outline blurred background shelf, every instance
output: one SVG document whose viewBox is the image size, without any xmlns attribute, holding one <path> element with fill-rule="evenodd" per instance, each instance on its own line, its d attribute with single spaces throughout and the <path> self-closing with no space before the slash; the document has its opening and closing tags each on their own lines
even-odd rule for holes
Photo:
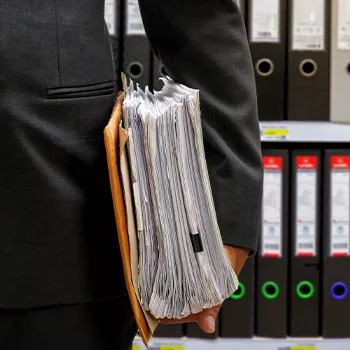
<svg viewBox="0 0 350 350">
<path fill-rule="evenodd" d="M 152 350 L 232 350 L 312 350 L 350 350 L 350 339 L 268 339 L 223 339 L 211 340 L 189 339 L 158 339 L 154 338 L 150 343 L 149 349 Z M 133 350 L 142 350 L 146 349 L 142 344 L 140 339 L 135 340 Z"/>
<path fill-rule="evenodd" d="M 340 124 L 328 122 L 316 122 L 318 121 L 310 122 L 282 121 L 280 122 L 260 122 L 260 126 L 261 140 L 264 142 L 280 142 L 321 143 L 346 143 L 350 142 L 350 124 Z"/>
</svg>

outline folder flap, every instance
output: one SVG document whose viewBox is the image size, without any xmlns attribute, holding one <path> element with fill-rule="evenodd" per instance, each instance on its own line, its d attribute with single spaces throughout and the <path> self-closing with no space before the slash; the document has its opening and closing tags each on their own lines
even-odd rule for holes
<svg viewBox="0 0 350 350">
<path fill-rule="evenodd" d="M 124 152 L 125 146 L 128 138 L 128 134 L 126 130 L 120 124 L 119 127 L 120 142 L 119 143 L 119 154 L 121 157 Z"/>
<path fill-rule="evenodd" d="M 126 210 L 126 205 L 123 194 L 121 181 L 119 173 L 120 165 L 120 158 L 116 155 L 118 154 L 120 131 L 119 127 L 121 121 L 123 94 L 120 94 L 114 107 L 111 118 L 104 131 L 104 136 L 107 158 L 110 181 L 111 188 L 119 242 L 123 264 L 125 280 L 131 304 L 142 340 L 146 346 L 151 337 L 155 327 L 155 324 L 149 321 L 145 316 L 140 304 L 133 284 L 132 271 L 132 264 Z"/>
</svg>

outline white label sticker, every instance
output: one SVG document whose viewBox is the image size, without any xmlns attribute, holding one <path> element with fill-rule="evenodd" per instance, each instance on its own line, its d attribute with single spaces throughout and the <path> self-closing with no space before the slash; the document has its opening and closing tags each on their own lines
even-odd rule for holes
<svg viewBox="0 0 350 350">
<path fill-rule="evenodd" d="M 350 50 L 350 0 L 338 0 L 338 31 L 337 29 L 338 35 L 338 49 L 341 50 Z"/>
<path fill-rule="evenodd" d="M 316 219 L 317 175 L 317 156 L 297 156 L 296 159 L 296 191 L 296 248 L 296 256 L 316 256 Z"/>
<path fill-rule="evenodd" d="M 117 26 L 116 22 L 117 14 L 116 4 L 116 0 L 105 0 L 105 3 L 104 16 L 110 35 L 116 35 Z"/>
<path fill-rule="evenodd" d="M 127 12 L 126 25 L 126 29 L 127 35 L 145 35 L 145 31 L 142 19 L 138 2 L 138 0 L 128 0 L 127 3 Z"/>
<path fill-rule="evenodd" d="M 325 0 L 294 0 L 293 5 L 293 31 L 292 50 L 298 50 L 321 51 L 325 49 Z"/>
<path fill-rule="evenodd" d="M 275 43 L 280 41 L 280 11 L 279 0 L 256 0 L 252 2 L 251 25 L 251 42 L 266 42 Z"/>
<path fill-rule="evenodd" d="M 350 210 L 349 212 L 350 196 L 350 156 L 332 156 L 331 159 L 331 223 L 330 256 L 348 256 L 350 252 L 349 243 L 350 236 L 349 233 Z"/>
<path fill-rule="evenodd" d="M 261 255 L 267 257 L 278 258 L 282 256 L 282 157 L 264 157 L 264 176 L 262 220 Z"/>
</svg>

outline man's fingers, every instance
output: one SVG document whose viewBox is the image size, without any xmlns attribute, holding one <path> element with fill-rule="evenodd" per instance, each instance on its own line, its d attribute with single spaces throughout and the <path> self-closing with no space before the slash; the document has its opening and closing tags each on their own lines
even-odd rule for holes
<svg viewBox="0 0 350 350">
<path fill-rule="evenodd" d="M 207 315 L 204 316 L 206 317 L 201 318 L 198 320 L 198 324 L 202 331 L 203 331 L 207 333 L 214 333 L 215 331 L 216 318 L 213 315 L 209 314 Z"/>
<path fill-rule="evenodd" d="M 198 315 L 197 321 L 199 326 L 202 330 L 203 331 L 207 333 L 214 333 L 215 331 L 216 321 L 221 305 L 220 306 L 216 306 L 210 309 L 206 310 Z"/>
<path fill-rule="evenodd" d="M 221 307 L 221 305 L 214 307 L 210 309 L 205 310 L 197 314 L 193 314 L 183 319 L 161 319 L 160 322 L 166 324 L 189 323 L 196 322 L 203 331 L 207 333 L 213 333 L 215 332 L 216 320 L 218 314 Z"/>
</svg>

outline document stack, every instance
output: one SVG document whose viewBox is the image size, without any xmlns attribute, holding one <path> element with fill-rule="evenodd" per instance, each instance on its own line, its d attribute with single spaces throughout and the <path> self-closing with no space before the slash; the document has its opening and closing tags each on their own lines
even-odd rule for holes
<svg viewBox="0 0 350 350">
<path fill-rule="evenodd" d="M 238 280 L 225 253 L 217 220 L 208 174 L 203 141 L 199 103 L 199 92 L 174 82 L 169 78 L 163 78 L 163 90 L 152 93 L 146 87 L 145 92 L 132 82 L 126 89 L 126 94 L 123 105 L 123 127 L 127 133 L 126 147 L 128 156 L 138 245 L 138 294 L 143 310 L 148 312 L 157 319 L 180 319 L 219 304 L 235 292 L 238 286 Z"/>
</svg>

